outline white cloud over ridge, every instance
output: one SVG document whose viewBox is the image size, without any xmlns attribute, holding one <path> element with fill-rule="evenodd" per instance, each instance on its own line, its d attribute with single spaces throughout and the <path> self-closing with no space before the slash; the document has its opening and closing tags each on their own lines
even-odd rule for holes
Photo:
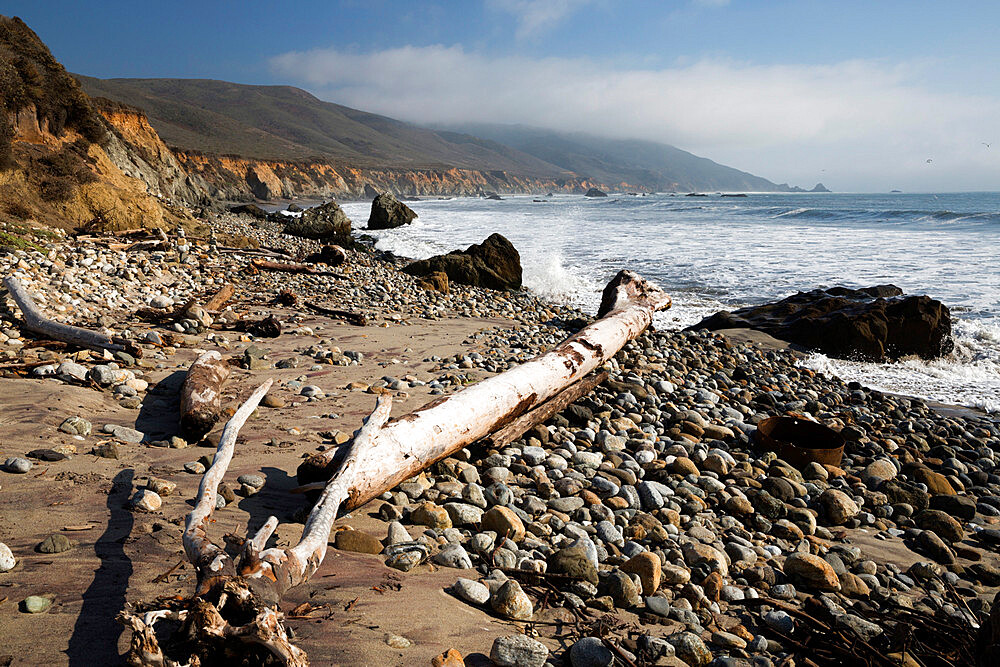
<svg viewBox="0 0 1000 667">
<path fill-rule="evenodd" d="M 536 36 L 555 25 L 576 11 L 593 2 L 595 0 L 488 0 L 488 7 L 513 15 L 517 20 L 518 24 L 516 36 L 520 39 Z"/>
<path fill-rule="evenodd" d="M 837 190 L 870 190 L 897 187 L 913 190 L 995 189 L 1000 176 L 1000 153 L 986 148 L 981 142 L 993 142 L 1000 102 L 997 98 L 938 94 L 920 83 L 921 64 L 851 61 L 827 65 L 757 65 L 725 60 L 704 60 L 688 65 L 655 69 L 629 68 L 590 59 L 491 57 L 469 52 L 460 46 L 398 47 L 369 53 L 350 53 L 333 49 L 283 53 L 270 61 L 275 72 L 308 88 L 323 99 L 418 123 L 515 123 L 622 138 L 638 138 L 664 142 L 771 179 L 809 186 L 821 180 Z"/>
</svg>

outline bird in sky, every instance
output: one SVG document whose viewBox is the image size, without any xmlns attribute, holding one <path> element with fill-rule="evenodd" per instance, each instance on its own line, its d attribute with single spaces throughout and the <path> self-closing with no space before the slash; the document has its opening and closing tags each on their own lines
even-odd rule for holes
<svg viewBox="0 0 1000 667">
<path fill-rule="evenodd" d="M 926 159 L 926 163 L 930 164 L 931 163 L 934 161 L 931 159 Z"/>
<path fill-rule="evenodd" d="M 991 146 L 991 144 L 990 143 L 982 142 L 981 143 L 989 149 Z"/>
</svg>

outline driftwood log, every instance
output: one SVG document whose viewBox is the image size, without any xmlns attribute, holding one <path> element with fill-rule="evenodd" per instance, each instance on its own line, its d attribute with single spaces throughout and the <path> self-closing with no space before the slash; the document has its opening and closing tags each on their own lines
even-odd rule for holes
<svg viewBox="0 0 1000 667">
<path fill-rule="evenodd" d="M 200 355 L 189 368 L 181 390 L 180 415 L 180 424 L 183 432 L 193 441 L 201 440 L 215 425 L 219 421 L 221 412 L 221 393 L 222 387 L 230 372 L 229 368 L 218 351 L 209 351 Z"/>
<path fill-rule="evenodd" d="M 251 260 L 251 266 L 259 270 L 292 273 L 296 273 L 323 276 L 330 276 L 340 278 L 346 277 L 339 273 L 331 271 L 317 269 L 309 265 L 286 262 L 274 262 L 257 259 Z"/>
<path fill-rule="evenodd" d="M 622 271 L 605 287 L 598 319 L 548 352 L 508 371 L 473 385 L 455 394 L 435 400 L 409 414 L 394 420 L 373 433 L 368 441 L 356 437 L 347 460 L 338 469 L 336 463 L 337 449 L 331 449 L 311 456 L 299 466 L 298 474 L 300 485 L 332 478 L 331 484 L 344 477 L 348 478 L 349 493 L 345 492 L 345 510 L 358 507 L 460 449 L 498 431 L 582 379 L 612 357 L 626 344 L 649 326 L 655 311 L 669 307 L 672 301 L 664 292 L 631 272 Z M 385 395 L 384 402 L 391 403 L 391 398 Z M 331 490 L 327 485 L 324 496 Z"/>
<path fill-rule="evenodd" d="M 132 665 L 174 667 L 197 660 L 204 666 L 226 658 L 228 664 L 263 665 L 270 661 L 293 666 L 308 665 L 305 653 L 291 644 L 277 604 L 286 591 L 307 581 L 324 560 L 330 532 L 339 511 L 359 506 L 457 450 L 499 430 L 576 383 L 614 356 L 622 347 L 650 325 L 654 312 L 670 306 L 669 296 L 632 273 L 623 271 L 606 287 L 598 320 L 538 358 L 390 421 L 391 396 L 379 396 L 374 410 L 348 446 L 345 458 L 334 468 L 332 457 L 315 457 L 304 465 L 308 472 L 329 477 L 295 547 L 264 549 L 278 522 L 273 516 L 245 542 L 236 562 L 206 534 L 216 503 L 217 489 L 232 459 L 237 433 L 271 386 L 271 379 L 260 386 L 229 420 L 221 436 L 214 462 L 202 479 L 194 509 L 187 518 L 183 539 L 185 552 L 197 571 L 197 592 L 191 600 L 168 600 L 141 608 L 126 607 L 118 618 L 133 630 L 129 660 Z M 165 618 L 177 628 L 170 636 L 157 635 L 153 626 Z"/>
<path fill-rule="evenodd" d="M 125 351 L 135 356 L 141 356 L 141 348 L 124 340 L 112 337 L 100 332 L 52 321 L 43 315 L 31 296 L 18 279 L 12 277 L 4 278 L 4 284 L 13 300 L 21 311 L 26 329 L 49 339 L 60 341 L 79 347 L 98 350 Z"/>
<path fill-rule="evenodd" d="M 344 320 L 351 324 L 358 326 L 366 326 L 368 320 L 366 314 L 330 308 L 308 301 L 302 304 L 311 310 L 331 318 Z"/>
</svg>

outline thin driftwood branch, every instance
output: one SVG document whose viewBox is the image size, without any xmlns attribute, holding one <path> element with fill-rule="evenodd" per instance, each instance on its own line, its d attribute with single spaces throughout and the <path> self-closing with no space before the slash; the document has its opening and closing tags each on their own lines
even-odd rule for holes
<svg viewBox="0 0 1000 667">
<path fill-rule="evenodd" d="M 339 278 L 344 278 L 344 276 L 336 272 L 320 270 L 305 264 L 278 262 L 273 262 L 265 260 L 255 259 L 251 261 L 251 265 L 259 270 L 306 274 L 324 276 L 331 276 Z"/>
<path fill-rule="evenodd" d="M 98 350 L 127 351 L 134 355 L 141 352 L 138 348 L 100 332 L 56 322 L 45 317 L 35 303 L 30 294 L 17 278 L 9 277 L 4 279 L 4 285 L 22 313 L 26 329 L 42 336 L 80 347 Z"/>
<path fill-rule="evenodd" d="M 231 283 L 227 283 L 214 295 L 205 303 L 204 308 L 207 311 L 219 311 L 232 297 L 235 291 L 234 287 Z"/>
<path fill-rule="evenodd" d="M 229 366 L 224 362 L 220 353 L 216 351 L 208 351 L 199 356 L 189 368 L 181 390 L 180 415 L 180 424 L 185 434 L 194 439 L 199 440 L 212 429 L 219 420 L 221 412 L 221 389 L 230 372 Z"/>
<path fill-rule="evenodd" d="M 365 314 L 329 308 L 312 302 L 304 302 L 304 306 L 316 312 L 332 318 L 344 320 L 351 324 L 358 326 L 366 326 L 368 321 Z"/>
</svg>

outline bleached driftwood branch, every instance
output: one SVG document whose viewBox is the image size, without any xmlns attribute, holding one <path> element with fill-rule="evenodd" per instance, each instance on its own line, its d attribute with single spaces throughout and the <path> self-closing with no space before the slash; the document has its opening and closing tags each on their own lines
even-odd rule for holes
<svg viewBox="0 0 1000 667">
<path fill-rule="evenodd" d="M 9 277 L 4 279 L 4 284 L 13 300 L 21 311 L 27 330 L 53 340 L 62 341 L 80 347 L 98 350 L 125 351 L 136 354 L 138 349 L 103 333 L 79 327 L 59 323 L 45 317 L 35 303 L 30 294 L 17 278 Z"/>
</svg>

